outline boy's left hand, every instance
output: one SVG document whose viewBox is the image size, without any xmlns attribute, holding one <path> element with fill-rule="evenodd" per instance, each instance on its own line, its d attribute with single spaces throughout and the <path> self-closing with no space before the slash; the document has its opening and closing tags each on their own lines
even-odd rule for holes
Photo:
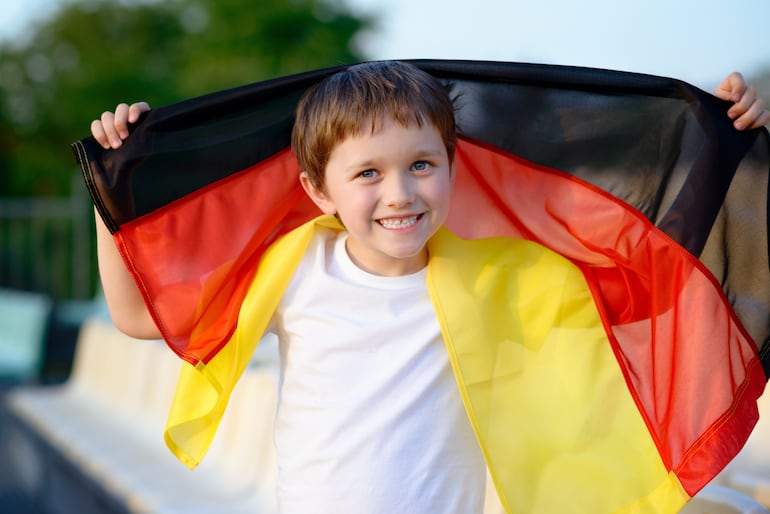
<svg viewBox="0 0 770 514">
<path fill-rule="evenodd" d="M 770 113 L 767 109 L 765 101 L 757 96 L 756 88 L 752 85 L 747 85 L 743 76 L 737 72 L 733 72 L 725 78 L 717 88 L 714 94 L 721 99 L 735 103 L 727 112 L 728 117 L 733 120 L 736 129 L 743 130 L 757 128 L 766 125 L 770 122 Z"/>
</svg>

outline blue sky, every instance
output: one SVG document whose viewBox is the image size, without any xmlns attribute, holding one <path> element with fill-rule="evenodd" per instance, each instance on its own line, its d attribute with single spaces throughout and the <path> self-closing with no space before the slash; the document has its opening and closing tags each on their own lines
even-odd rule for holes
<svg viewBox="0 0 770 514">
<path fill-rule="evenodd" d="M 379 9 L 384 15 L 382 33 L 367 43 L 378 58 L 405 58 L 410 57 L 486 59 L 591 66 L 672 76 L 709 89 L 730 71 L 739 70 L 750 76 L 762 69 L 770 69 L 770 0 L 743 0 L 739 2 L 707 0 L 534 0 L 530 1 L 516 0 L 356 0 L 349 2 L 367 10 Z"/>
<path fill-rule="evenodd" d="M 363 12 L 376 12 L 381 14 L 380 30 L 361 39 L 371 58 L 427 58 L 503 60 L 602 67 L 676 77 L 710 90 L 730 71 L 739 70 L 748 76 L 770 68 L 770 0 L 743 0 L 739 2 L 708 0 L 639 0 L 632 2 L 619 0 L 397 0 L 340 0 Z M 3 10 L 0 16 L 0 37 L 21 37 L 28 30 L 27 20 L 46 15 L 61 0 L 3 0 Z"/>
</svg>

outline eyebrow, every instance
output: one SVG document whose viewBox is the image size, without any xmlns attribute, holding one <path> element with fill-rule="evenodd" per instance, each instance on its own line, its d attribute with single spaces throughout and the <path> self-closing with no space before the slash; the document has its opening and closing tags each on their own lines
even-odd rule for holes
<svg viewBox="0 0 770 514">
<path fill-rule="evenodd" d="M 418 148 L 410 152 L 411 157 L 410 160 L 417 160 L 425 158 L 441 156 L 445 152 L 445 148 L 442 146 L 440 147 L 426 147 Z M 354 171 L 372 168 L 377 168 L 377 159 L 373 158 L 368 158 L 350 165 L 345 168 L 349 171 Z"/>
</svg>

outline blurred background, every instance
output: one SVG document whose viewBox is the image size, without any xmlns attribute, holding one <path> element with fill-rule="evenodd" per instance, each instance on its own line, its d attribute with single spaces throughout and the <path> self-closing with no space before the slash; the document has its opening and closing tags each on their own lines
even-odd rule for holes
<svg viewBox="0 0 770 514">
<path fill-rule="evenodd" d="M 548 0 L 260 0 L 4 0 L 0 14 L 0 379 L 8 383 L 59 383 L 68 378 L 79 328 L 84 319 L 104 312 L 97 275 L 92 207 L 70 149 L 71 143 L 88 135 L 90 121 L 119 103 L 143 100 L 158 106 L 229 87 L 316 68 L 371 59 L 416 58 L 494 60 L 586 66 L 662 75 L 682 79 L 710 92 L 730 71 L 740 71 L 770 100 L 770 0 L 746 0 L 735 3 L 712 0 L 647 0 L 643 2 Z M 0 511 L 13 512 L 0 479 Z M 5 462 L 8 444 L 0 444 L 0 463 Z M 6 438 L 0 411 L 0 440 Z M 0 465 L 0 477 L 13 473 Z"/>
<path fill-rule="evenodd" d="M 171 0 L 167 1 L 39 0 L 4 0 L 0 21 L 0 287 L 47 294 L 54 302 L 54 333 L 79 315 L 81 303 L 98 295 L 89 204 L 68 144 L 87 135 L 90 121 L 120 101 L 146 100 L 156 106 L 217 90 L 303 70 L 368 59 L 431 58 L 498 60 L 591 66 L 677 77 L 711 91 L 728 72 L 739 69 L 770 98 L 770 39 L 767 35 L 770 1 L 749 0 L 734 5 L 712 0 L 648 0 L 641 2 L 542 0 L 534 3 L 517 0 L 386 0 Z"/>
</svg>

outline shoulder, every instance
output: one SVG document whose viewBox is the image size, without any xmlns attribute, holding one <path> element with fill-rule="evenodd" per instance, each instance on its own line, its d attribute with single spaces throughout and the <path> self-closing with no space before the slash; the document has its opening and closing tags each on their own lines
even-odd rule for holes
<svg viewBox="0 0 770 514">
<path fill-rule="evenodd" d="M 572 272 L 580 272 L 576 265 L 556 252 L 536 242 L 514 237 L 499 237 L 468 240 L 460 238 L 447 229 L 441 229 L 429 243 L 429 252 L 432 258 L 437 260 L 436 264 L 446 265 L 452 263 L 465 269 L 490 270 L 494 269 L 521 272 L 542 270 Z"/>
<path fill-rule="evenodd" d="M 304 266 L 305 261 L 309 261 L 312 266 L 316 256 L 310 249 L 326 249 L 328 240 L 333 242 L 341 228 L 337 230 L 334 225 L 324 217 L 320 217 L 297 227 L 283 235 L 271 244 L 260 258 L 253 281 L 249 288 L 266 293 L 260 296 L 281 297 L 300 266 Z"/>
<path fill-rule="evenodd" d="M 266 262 L 277 261 L 278 265 L 285 264 L 288 256 L 288 262 L 298 262 L 297 256 L 303 255 L 311 245 L 323 244 L 327 240 L 335 238 L 343 229 L 339 223 L 332 216 L 320 216 L 288 231 L 269 244 L 260 265 L 263 268 Z"/>
<path fill-rule="evenodd" d="M 539 326 L 545 334 L 552 326 L 593 326 L 598 318 L 591 290 L 582 270 L 574 263 L 550 249 L 535 242 L 511 237 L 501 237 L 473 240 L 464 240 L 443 229 L 431 242 L 428 272 L 428 286 L 441 308 L 447 311 L 457 308 L 449 317 L 468 317 L 468 304 L 482 308 L 474 310 L 487 320 L 509 319 L 513 312 L 516 318 L 528 320 L 528 332 L 536 331 Z M 547 320 L 541 324 L 529 323 L 533 320 Z"/>
<path fill-rule="evenodd" d="M 276 242 L 270 250 L 279 255 L 279 262 L 284 262 L 283 259 L 296 260 L 296 266 L 293 281 L 295 282 L 299 279 L 304 280 L 308 275 L 312 275 L 324 270 L 328 271 L 330 263 L 333 258 L 335 246 L 345 231 L 315 220 L 307 224 L 299 227 Z"/>
<path fill-rule="evenodd" d="M 583 301 L 593 296 L 582 270 L 573 262 L 554 251 L 535 242 L 513 237 L 500 237 L 471 240 L 464 240 L 443 228 L 429 243 L 430 258 L 428 269 L 430 283 L 435 287 L 442 287 L 441 283 L 461 285 L 464 290 L 473 295 L 505 297 L 511 300 L 527 296 L 536 302 L 560 298 L 566 301 Z"/>
</svg>

